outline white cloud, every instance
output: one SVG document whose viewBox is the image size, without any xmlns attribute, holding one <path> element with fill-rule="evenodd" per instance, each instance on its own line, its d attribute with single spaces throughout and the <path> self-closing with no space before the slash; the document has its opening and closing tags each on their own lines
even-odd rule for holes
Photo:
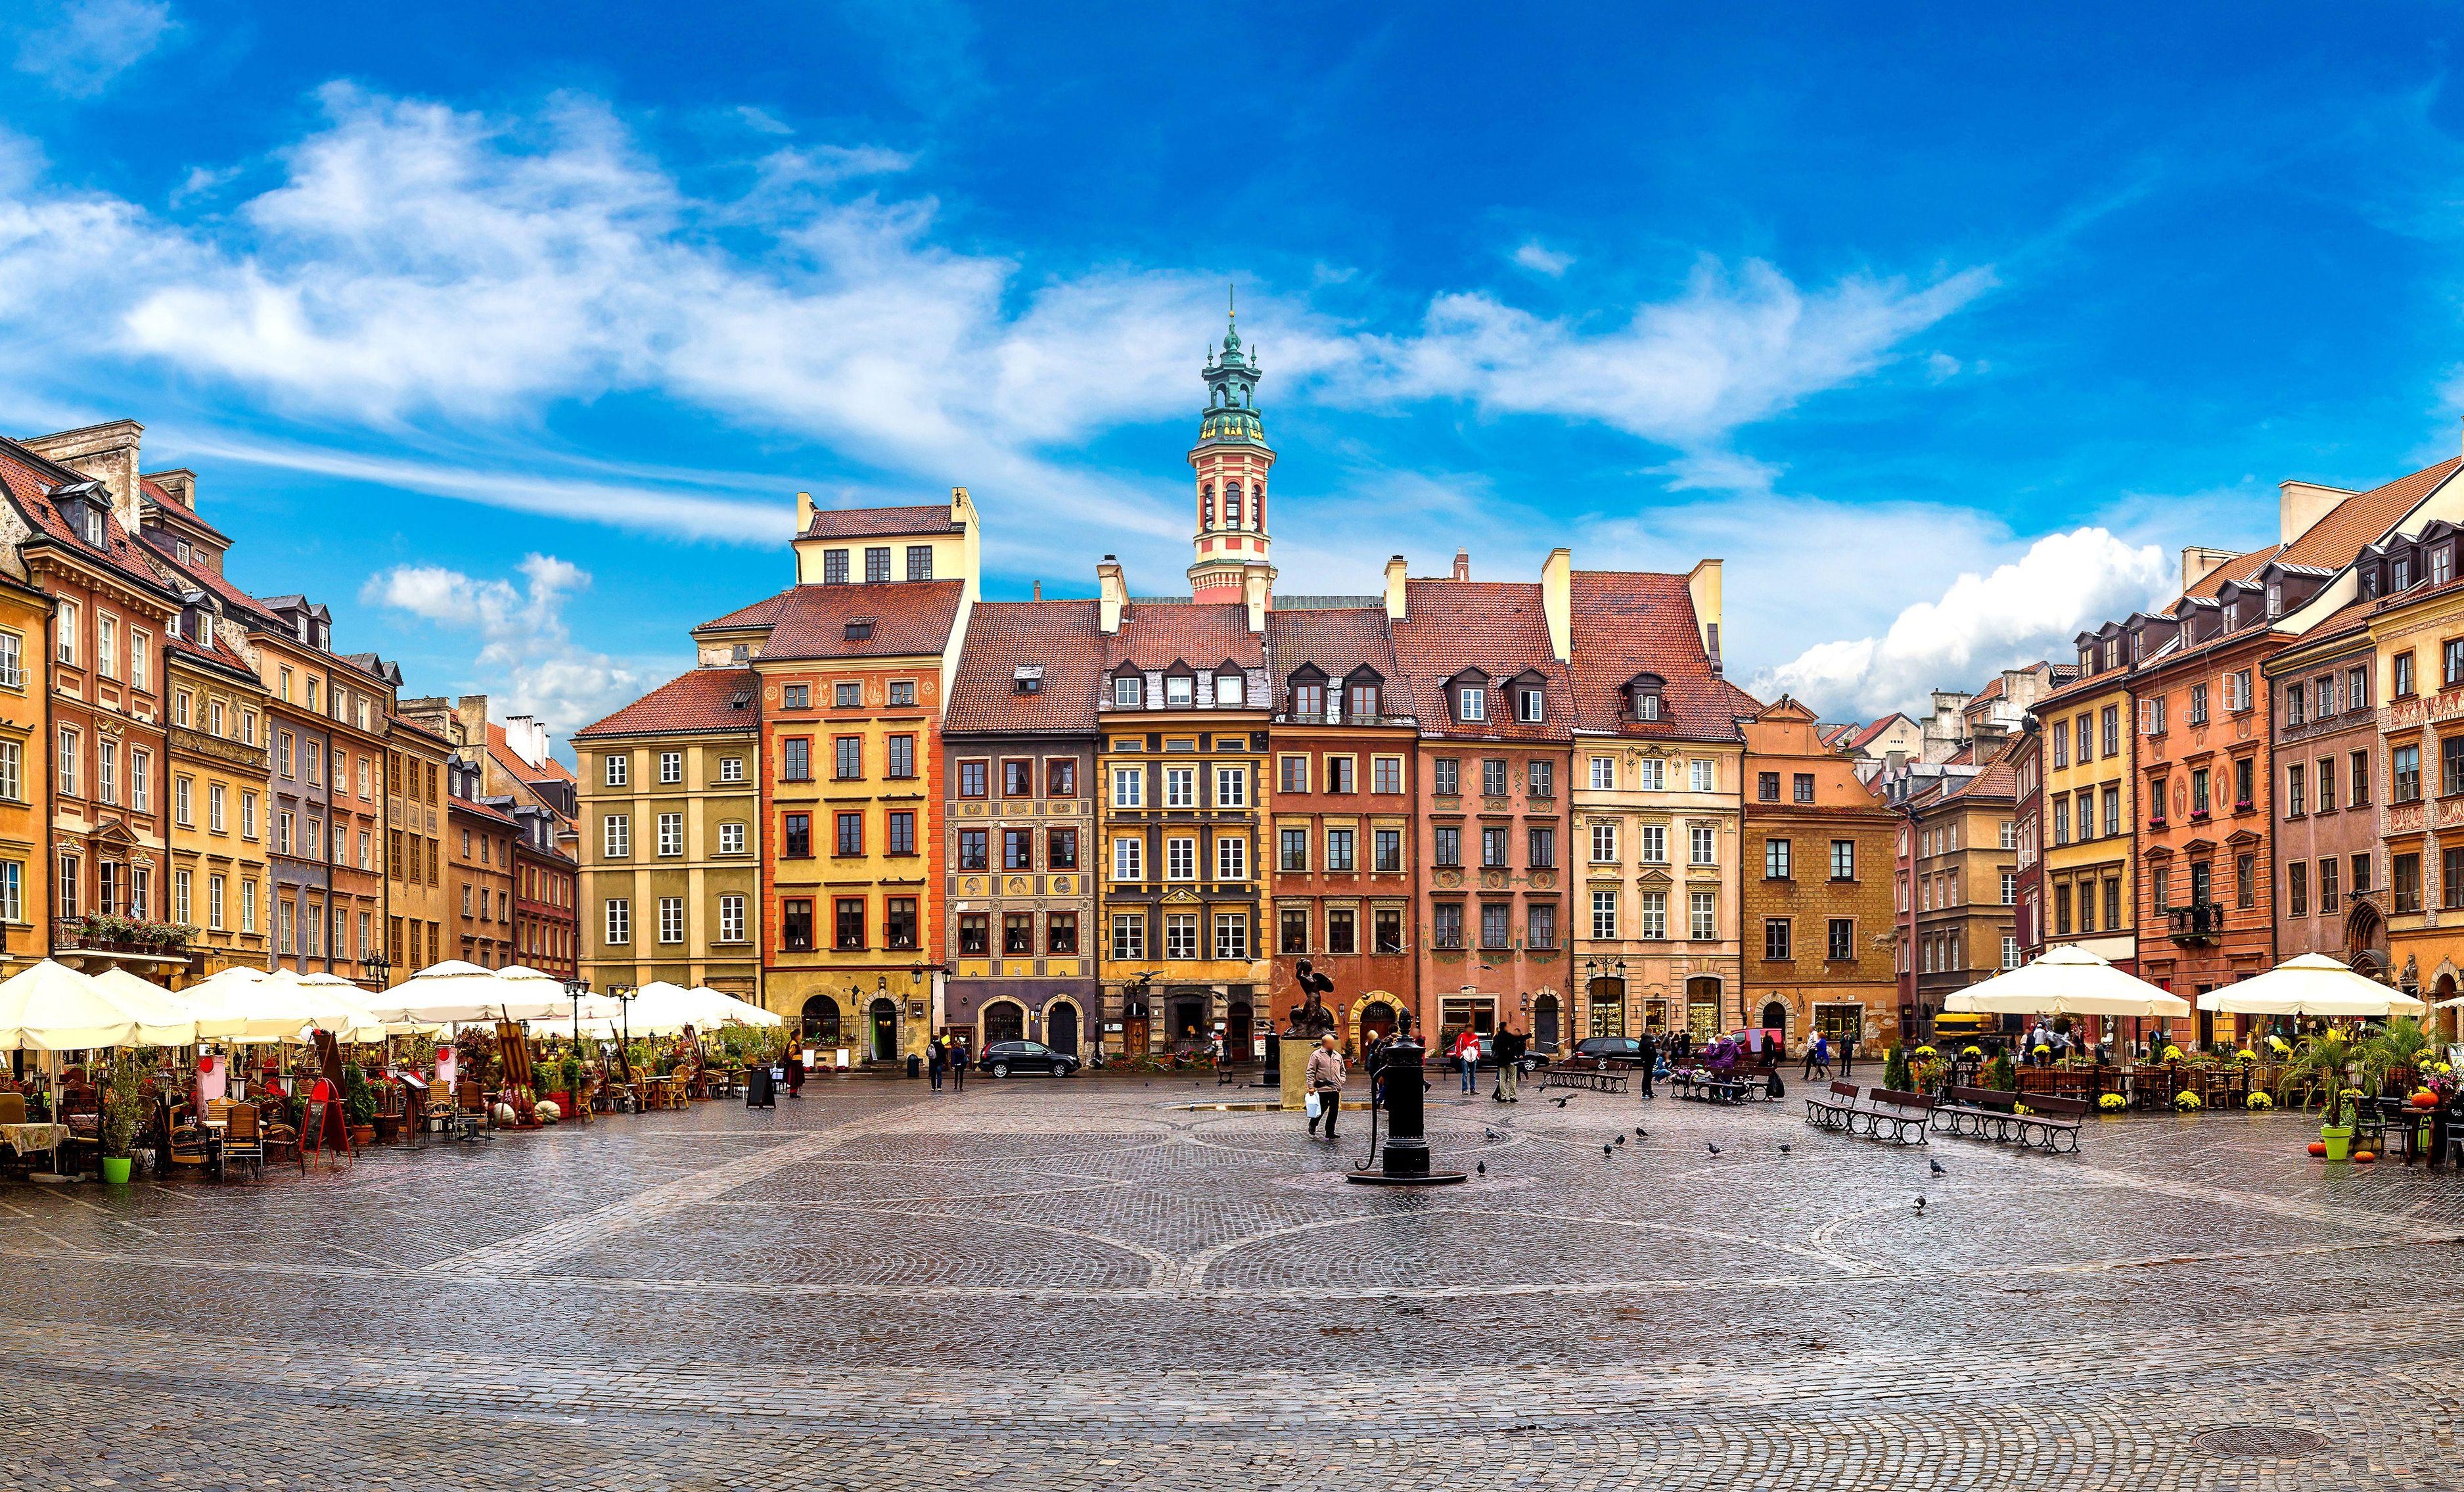
<svg viewBox="0 0 2464 1492">
<path fill-rule="evenodd" d="M 121 73 L 153 52 L 174 28 L 169 6 L 162 0 L 58 0 L 55 4 L 29 6 L 28 27 L 20 35 L 15 64 L 20 71 L 38 77 L 57 92 L 74 97 L 90 97 L 102 91 Z"/>
<path fill-rule="evenodd" d="M 2159 546 L 2132 546 L 2103 527 L 2084 527 L 2035 539 L 2023 555 L 1986 573 L 1963 571 L 1936 600 L 1907 606 L 1881 635 L 1822 642 L 1756 676 L 1750 688 L 1767 699 L 1787 692 L 1831 715 L 1871 716 L 1914 705 L 1927 690 L 1940 686 L 1976 687 L 1995 670 L 2043 658 L 2068 657 L 2077 632 L 2167 599 L 2177 577 Z"/>
<path fill-rule="evenodd" d="M 441 566 L 399 566 L 371 577 L 362 590 L 362 600 L 407 613 L 445 630 L 473 634 L 482 644 L 475 662 L 492 695 L 502 694 L 507 713 L 533 713 L 554 733 L 564 736 L 638 696 L 648 685 L 643 673 L 573 642 L 562 612 L 568 596 L 591 584 L 589 573 L 554 556 L 533 553 L 518 566 L 519 581 L 476 577 Z"/>
<path fill-rule="evenodd" d="M 1550 249 L 1535 239 L 1525 242 L 1512 255 L 1513 262 L 1549 278 L 1561 278 L 1574 262 L 1573 256 Z"/>
<path fill-rule="evenodd" d="M 767 110 L 750 104 L 737 106 L 736 113 L 741 122 L 757 133 L 784 136 L 795 133 L 794 129 Z"/>
<path fill-rule="evenodd" d="M 1898 280 L 1852 277 L 1809 296 L 1770 264 L 1751 260 L 1734 273 L 1706 258 L 1676 299 L 1640 306 L 1622 326 L 1595 334 L 1573 320 L 1545 320 L 1477 292 L 1437 297 L 1416 337 L 1361 339 L 1363 359 L 1332 380 L 1335 393 L 1361 402 L 1459 397 L 1487 413 L 1543 413 L 1594 421 L 1683 451 L 1715 450 L 1738 429 L 1782 412 L 1806 396 L 1854 381 L 1884 364 L 1902 342 L 1959 309 L 1994 283 L 1991 270 L 1974 267 L 1915 289 Z"/>
</svg>

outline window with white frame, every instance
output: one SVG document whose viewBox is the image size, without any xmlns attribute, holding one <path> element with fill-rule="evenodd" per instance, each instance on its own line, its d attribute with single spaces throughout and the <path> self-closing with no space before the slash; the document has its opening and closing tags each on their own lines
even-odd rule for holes
<svg viewBox="0 0 2464 1492">
<path fill-rule="evenodd" d="M 1113 877 L 1116 881 L 1133 882 L 1143 880 L 1143 853 L 1145 842 L 1140 836 L 1123 836 L 1113 840 Z"/>
<path fill-rule="evenodd" d="M 659 940 L 662 944 L 680 944 L 684 941 L 685 927 L 684 898 L 663 895 L 658 902 Z"/>
<path fill-rule="evenodd" d="M 1194 913 L 1172 913 L 1165 916 L 1165 958 L 1178 960 L 1195 959 L 1198 955 L 1198 916 Z"/>
<path fill-rule="evenodd" d="M 1595 791 L 1610 791 L 1616 788 L 1615 761 L 1613 757 L 1595 755 L 1589 759 L 1589 787 Z"/>
<path fill-rule="evenodd" d="M 1167 880 L 1187 880 L 1196 879 L 1197 840 L 1193 837 L 1175 836 L 1166 839 L 1167 858 Z"/>
<path fill-rule="evenodd" d="M 723 822 L 719 827 L 719 854 L 744 854 L 746 841 L 745 833 L 746 826 L 740 822 Z"/>
<path fill-rule="evenodd" d="M 610 753 L 604 758 L 604 775 L 605 785 L 614 787 L 627 785 L 628 779 L 629 756 L 626 753 Z"/>
<path fill-rule="evenodd" d="M 1696 758 L 1690 762 L 1690 775 L 1691 791 L 1698 792 L 1711 792 L 1717 791 L 1716 761 Z"/>
<path fill-rule="evenodd" d="M 1226 960 L 1237 960 L 1249 958 L 1249 918 L 1245 912 L 1219 912 L 1214 914 L 1215 935 L 1215 958 Z"/>
<path fill-rule="evenodd" d="M 1667 894 L 1660 891 L 1646 891 L 1639 894 L 1637 937 L 1656 941 L 1665 940 L 1667 933 Z"/>
<path fill-rule="evenodd" d="M 1696 891 L 1689 894 L 1689 938 L 1694 941 L 1711 941 L 1717 938 L 1717 894 L 1709 891 Z"/>
<path fill-rule="evenodd" d="M 1716 863 L 1717 826 L 1711 824 L 1696 823 L 1689 826 L 1690 864 L 1707 865 Z"/>
<path fill-rule="evenodd" d="M 1215 806 L 1219 808 L 1239 808 L 1246 806 L 1246 788 L 1248 773 L 1246 766 L 1219 766 L 1216 770 L 1217 782 Z"/>
<path fill-rule="evenodd" d="M 628 899 L 615 898 L 605 902 L 605 942 L 618 946 L 629 944 L 630 932 L 630 907 Z"/>
<path fill-rule="evenodd" d="M 661 784 L 670 785 L 680 784 L 683 780 L 683 753 L 679 751 L 662 751 L 659 756 L 658 770 L 658 780 Z"/>
<path fill-rule="evenodd" d="M 1640 861 L 1646 864 L 1664 864 L 1668 862 L 1667 837 L 1667 826 L 1657 824 L 1639 825 L 1639 848 Z"/>
<path fill-rule="evenodd" d="M 1617 938 L 1617 893 L 1613 890 L 1595 890 L 1592 895 L 1592 926 L 1591 937 L 1595 940 L 1614 940 Z"/>
<path fill-rule="evenodd" d="M 629 814 L 607 814 L 603 817 L 603 855 L 608 858 L 629 857 Z"/>
<path fill-rule="evenodd" d="M 1655 758 L 1645 758 L 1636 764 L 1636 787 L 1644 791 L 1661 791 L 1664 787 L 1664 761 Z"/>
<path fill-rule="evenodd" d="M 746 899 L 742 894 L 723 894 L 718 900 L 718 940 L 724 943 L 738 943 L 746 941 Z"/>
<path fill-rule="evenodd" d="M 1461 721 L 1470 722 L 1485 721 L 1485 686 L 1467 684 L 1459 686 L 1457 718 Z"/>
<path fill-rule="evenodd" d="M 1217 839 L 1218 861 L 1217 880 L 1223 881 L 1240 881 L 1247 879 L 1246 839 L 1235 837 L 1225 837 Z"/>
<path fill-rule="evenodd" d="M 662 857 L 682 856 L 684 849 L 683 814 L 679 813 L 660 813 L 656 819 L 657 852 Z"/>
<path fill-rule="evenodd" d="M 1614 823 L 1601 823 L 1591 826 L 1591 860 L 1595 863 L 1615 863 L 1617 859 L 1617 829 Z"/>
<path fill-rule="evenodd" d="M 1143 806 L 1144 768 L 1140 767 L 1116 767 L 1112 774 L 1112 805 L 1118 808 L 1138 808 Z"/>
</svg>

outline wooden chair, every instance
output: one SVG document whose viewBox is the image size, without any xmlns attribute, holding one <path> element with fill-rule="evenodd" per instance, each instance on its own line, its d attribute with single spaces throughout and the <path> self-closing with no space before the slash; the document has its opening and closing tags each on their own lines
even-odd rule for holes
<svg viewBox="0 0 2464 1492">
<path fill-rule="evenodd" d="M 256 1112 L 253 1105 L 242 1105 L 251 1109 L 253 1125 L 262 1147 L 264 1159 L 297 1164 L 304 1175 L 307 1169 L 305 1153 L 298 1129 L 285 1121 L 269 1119 Z"/>
<path fill-rule="evenodd" d="M 0 1125 L 21 1125 L 27 1123 L 27 1111 L 24 1095 L 18 1092 L 0 1092 Z"/>
<path fill-rule="evenodd" d="M 219 1171 L 218 1148 L 211 1131 L 206 1128 L 190 1106 L 183 1104 L 166 1111 L 165 1173 L 175 1173 L 180 1167 Z"/>
<path fill-rule="evenodd" d="M 260 1132 L 258 1111 L 253 1103 L 219 1101 L 209 1107 L 223 1110 L 220 1116 L 228 1123 L 223 1150 L 226 1165 L 232 1161 L 246 1162 L 251 1168 L 253 1175 L 261 1178 L 267 1154 L 264 1137 Z"/>
</svg>

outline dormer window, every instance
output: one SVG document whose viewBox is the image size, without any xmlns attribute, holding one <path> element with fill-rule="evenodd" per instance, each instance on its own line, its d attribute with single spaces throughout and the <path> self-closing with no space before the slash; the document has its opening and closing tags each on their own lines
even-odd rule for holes
<svg viewBox="0 0 2464 1492">
<path fill-rule="evenodd" d="M 1350 719 L 1356 724 L 1373 722 L 1379 713 L 1379 688 L 1376 684 L 1359 683 L 1350 687 L 1348 708 Z"/>
<path fill-rule="evenodd" d="M 1292 709 L 1295 715 L 1305 721 L 1314 720 L 1323 714 L 1325 690 L 1323 685 L 1313 682 L 1293 685 Z"/>
<path fill-rule="evenodd" d="M 1244 703 L 1245 682 L 1243 675 L 1235 673 L 1217 675 L 1215 685 L 1215 700 L 1218 706 L 1236 707 Z"/>
<path fill-rule="evenodd" d="M 1043 691 L 1044 670 L 1041 666 L 1026 665 L 1016 668 L 1013 673 L 1014 690 L 1019 695 L 1038 695 Z"/>
<path fill-rule="evenodd" d="M 1142 679 L 1133 674 L 1114 678 L 1112 691 L 1112 702 L 1118 707 L 1137 707 L 1141 702 Z"/>
<path fill-rule="evenodd" d="M 2443 585 L 2453 577 L 2453 548 L 2452 545 L 2442 544 L 2430 551 L 2429 564 L 2429 578 L 2432 585 Z"/>
<path fill-rule="evenodd" d="M 1545 718 L 1545 691 L 1537 687 L 1526 686 L 1515 690 L 1516 719 L 1522 723 L 1541 723 Z"/>
<path fill-rule="evenodd" d="M 874 623 L 871 618 L 861 618 L 847 621 L 844 628 L 844 641 L 863 641 L 872 639 Z"/>
<path fill-rule="evenodd" d="M 2095 672 L 2095 653 L 2092 645 L 2082 645 L 2079 651 L 2079 665 L 2083 674 Z"/>
<path fill-rule="evenodd" d="M 1659 675 L 1641 674 L 1629 680 L 1623 687 L 1628 718 L 1639 722 L 1657 722 L 1663 718 L 1663 699 L 1664 681 Z"/>
<path fill-rule="evenodd" d="M 1166 692 L 1165 702 L 1167 708 L 1187 708 L 1194 704 L 1195 678 L 1183 675 L 1175 675 L 1166 677 L 1165 683 Z"/>
<path fill-rule="evenodd" d="M 1635 718 L 1639 721 L 1656 722 L 1661 718 L 1661 698 L 1659 694 L 1639 695 L 1635 701 Z"/>
<path fill-rule="evenodd" d="M 1486 690 L 1483 684 L 1467 684 L 1458 685 L 1456 714 L 1459 721 L 1467 722 L 1485 721 Z"/>
<path fill-rule="evenodd" d="M 2390 590 L 2399 591 L 2409 588 L 2411 581 L 2410 555 L 2401 555 L 2394 558 L 2391 563 Z"/>
<path fill-rule="evenodd" d="M 2377 597 L 2380 588 L 2379 575 L 2377 568 L 2373 567 L 2361 571 L 2361 591 L 2364 599 L 2371 599 Z"/>
<path fill-rule="evenodd" d="M 105 547 L 107 531 L 104 518 L 101 510 L 88 503 L 82 507 L 82 530 L 85 541 L 91 546 L 99 548 Z"/>
<path fill-rule="evenodd" d="M 2278 582 L 2270 582 L 2265 589 L 2266 615 L 2272 618 L 2281 614 L 2283 602 L 2282 585 Z"/>
<path fill-rule="evenodd" d="M 2119 640 L 2107 640 L 2103 645 L 2103 666 L 2108 670 L 2118 665 Z"/>
</svg>

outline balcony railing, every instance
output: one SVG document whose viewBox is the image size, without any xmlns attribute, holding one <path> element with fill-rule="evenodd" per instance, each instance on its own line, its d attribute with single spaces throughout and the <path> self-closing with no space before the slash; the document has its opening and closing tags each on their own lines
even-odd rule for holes
<svg viewBox="0 0 2464 1492">
<path fill-rule="evenodd" d="M 77 951 L 156 956 L 170 959 L 186 959 L 197 929 L 180 924 L 106 916 L 52 919 L 52 947 L 57 951 Z"/>
<path fill-rule="evenodd" d="M 2210 901 L 2169 908 L 2167 913 L 2171 940 L 2182 946 L 2208 946 L 2217 942 L 2224 928 L 2224 907 Z"/>
</svg>

